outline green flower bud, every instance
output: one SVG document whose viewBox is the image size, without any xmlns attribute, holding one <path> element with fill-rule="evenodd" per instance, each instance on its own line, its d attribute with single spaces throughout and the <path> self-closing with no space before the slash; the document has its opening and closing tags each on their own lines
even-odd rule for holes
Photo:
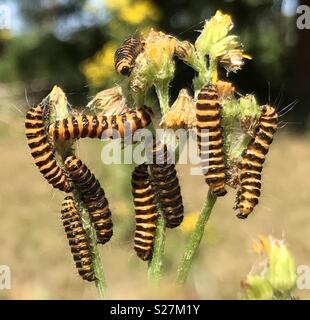
<svg viewBox="0 0 310 320">
<path fill-rule="evenodd" d="M 216 13 L 210 20 L 206 20 L 204 27 L 200 35 L 197 39 L 195 43 L 196 48 L 199 53 L 203 55 L 210 54 L 212 47 L 217 43 L 227 36 L 228 32 L 233 28 L 233 24 L 230 16 L 226 14 L 222 14 L 221 10 L 216 12 Z"/>
<path fill-rule="evenodd" d="M 254 275 L 248 275 L 246 279 L 242 284 L 242 285 L 245 290 L 245 299 L 252 300 L 272 300 L 273 298 L 273 289 L 269 282 L 267 280 L 260 276 Z"/>
<path fill-rule="evenodd" d="M 257 119 L 259 118 L 261 112 L 260 107 L 257 102 L 254 95 L 247 95 L 243 97 L 242 96 L 239 100 L 240 108 L 240 117 L 241 121 L 246 119 L 250 117 L 250 118 Z"/>
<path fill-rule="evenodd" d="M 277 241 L 273 241 L 270 246 L 269 259 L 269 267 L 267 273 L 267 278 L 274 289 L 280 291 L 289 291 L 295 288 L 296 284 L 297 275 L 296 274 L 296 267 L 293 259 L 291 255 L 286 247 L 283 242 Z"/>
</svg>

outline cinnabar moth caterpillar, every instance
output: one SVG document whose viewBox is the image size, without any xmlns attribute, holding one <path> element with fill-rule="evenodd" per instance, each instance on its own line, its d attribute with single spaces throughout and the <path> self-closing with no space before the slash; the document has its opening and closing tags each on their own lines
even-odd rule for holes
<svg viewBox="0 0 310 320">
<path fill-rule="evenodd" d="M 44 108 L 43 103 L 33 107 L 26 113 L 25 126 L 25 131 L 27 139 L 28 144 L 30 148 L 35 163 L 46 180 L 56 188 L 66 192 L 70 192 L 71 186 L 69 181 L 66 176 L 65 172 L 61 169 L 57 163 L 52 146 L 49 142 L 43 118 Z"/>
<path fill-rule="evenodd" d="M 175 164 L 171 164 L 171 159 L 168 152 L 166 145 L 153 141 L 153 164 L 150 165 L 150 169 L 153 179 L 153 183 L 156 190 L 157 197 L 158 203 L 163 213 L 167 228 L 174 228 L 180 225 L 183 220 L 183 216 L 184 210 L 180 187 L 179 182 L 175 168 Z"/>
<path fill-rule="evenodd" d="M 125 135 L 132 134 L 137 130 L 146 127 L 150 124 L 152 115 L 152 110 L 145 106 L 144 107 L 136 110 L 131 110 L 120 115 L 115 115 L 109 116 L 101 115 L 95 116 L 82 114 L 82 115 L 72 116 L 63 120 L 57 121 L 49 126 L 49 134 L 52 139 L 62 141 L 82 138 L 86 137 L 93 138 L 113 138 L 113 130 L 117 131 L 117 137 L 124 138 Z"/>
<path fill-rule="evenodd" d="M 83 162 L 74 156 L 68 156 L 65 161 L 64 164 L 75 187 L 79 194 L 81 200 L 85 205 L 89 213 L 92 222 L 96 231 L 97 238 L 97 242 L 103 244 L 109 241 L 113 233 L 113 227 L 110 208 L 109 207 L 108 200 L 106 199 L 104 191 L 101 187 L 99 182 Z"/>
<path fill-rule="evenodd" d="M 138 55 L 142 52 L 144 44 L 142 41 L 136 38 L 132 37 L 131 37 L 126 40 L 123 43 L 116 51 L 115 53 L 114 60 L 115 68 L 118 73 L 124 76 L 130 76 L 131 72 L 135 65 L 135 61 Z"/>
<path fill-rule="evenodd" d="M 143 260 L 148 260 L 152 257 L 154 239 L 156 230 L 156 224 L 158 217 L 157 208 L 155 202 L 155 195 L 150 182 L 148 170 L 148 165 L 144 164 L 141 164 L 134 169 L 132 176 L 132 192 L 134 201 L 136 224 L 134 243 L 134 248 L 138 256 Z"/>
<path fill-rule="evenodd" d="M 238 218 L 246 218 L 253 210 L 259 201 L 261 186 L 261 176 L 264 162 L 270 146 L 273 140 L 273 136 L 277 129 L 278 123 L 278 116 L 276 110 L 272 107 L 268 105 L 262 106 L 262 109 L 257 128 L 255 132 L 254 137 L 243 154 L 239 166 L 240 173 L 239 174 L 240 188 L 237 195 L 237 202 L 236 209 L 239 209 Z"/>
<path fill-rule="evenodd" d="M 217 196 L 224 196 L 227 192 L 225 188 L 225 180 L 226 176 L 224 158 L 224 149 L 221 121 L 221 110 L 218 97 L 217 87 L 211 84 L 208 84 L 203 87 L 198 95 L 198 99 L 196 105 L 197 131 L 197 137 L 199 150 L 203 172 L 207 183 L 212 191 Z"/>
<path fill-rule="evenodd" d="M 69 243 L 78 272 L 81 277 L 85 280 L 90 281 L 94 281 L 95 277 L 92 264 L 92 260 L 91 256 L 90 247 L 85 230 L 84 230 L 80 214 L 75 204 L 74 200 L 71 196 L 67 196 L 64 200 L 62 204 L 61 216 L 63 224 Z"/>
</svg>

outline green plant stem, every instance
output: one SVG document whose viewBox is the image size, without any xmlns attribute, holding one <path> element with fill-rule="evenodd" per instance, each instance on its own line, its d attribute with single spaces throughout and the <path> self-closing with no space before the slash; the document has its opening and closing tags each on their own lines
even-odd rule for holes
<svg viewBox="0 0 310 320">
<path fill-rule="evenodd" d="M 161 213 L 157 221 L 157 226 L 155 239 L 153 252 L 153 256 L 149 264 L 148 275 L 149 282 L 153 284 L 154 285 L 158 285 L 159 282 L 161 278 L 163 263 L 163 259 L 165 244 L 165 222 L 163 217 Z"/>
<path fill-rule="evenodd" d="M 166 114 L 169 110 L 169 80 L 162 80 L 164 81 L 159 81 L 154 84 L 156 92 L 158 98 L 162 116 Z"/>
<path fill-rule="evenodd" d="M 103 299 L 106 295 L 106 283 L 103 268 L 101 257 L 98 249 L 96 236 L 95 231 L 93 227 L 88 213 L 84 205 L 80 202 L 77 194 L 74 194 L 75 199 L 78 201 L 80 210 L 82 217 L 82 221 L 84 229 L 85 229 L 90 246 L 91 250 L 92 264 L 96 279 L 95 282 L 98 294 L 98 299 Z"/>
<path fill-rule="evenodd" d="M 152 258 L 149 264 L 148 273 L 148 279 L 150 283 L 157 286 L 161 278 L 163 262 L 164 251 L 165 243 L 165 231 L 166 231 L 164 218 L 162 213 L 160 209 L 158 209 L 159 217 L 157 221 L 156 233 L 155 238 Z M 163 115 L 169 111 L 169 81 L 156 82 L 155 86 L 156 94 L 157 94 L 162 115 Z"/>
<path fill-rule="evenodd" d="M 87 237 L 89 241 L 91 249 L 92 263 L 96 279 L 95 282 L 97 288 L 98 294 L 98 299 L 103 299 L 105 295 L 106 291 L 106 286 L 102 263 L 99 251 L 97 245 L 97 241 L 95 232 L 91 223 L 89 215 L 86 209 L 83 204 L 80 200 L 77 192 L 74 187 L 72 193 L 77 203 L 79 204 L 79 208 L 82 216 L 82 220 L 83 226 L 86 232 Z M 70 116 L 70 111 L 69 113 L 67 99 L 63 91 L 59 88 L 55 86 L 49 96 L 49 98 L 55 101 L 53 108 L 51 108 L 50 113 L 50 121 L 53 122 L 56 120 L 61 120 Z M 55 145 L 56 151 L 60 156 L 63 161 L 69 155 L 73 154 L 73 143 L 70 141 L 61 144 L 57 142 Z"/>
<path fill-rule="evenodd" d="M 206 224 L 211 214 L 213 208 L 216 201 L 217 197 L 213 195 L 211 191 L 209 190 L 207 197 L 198 219 L 194 230 L 190 236 L 186 246 L 185 251 L 178 269 L 177 274 L 177 282 L 182 285 L 186 280 L 188 276 L 190 268 L 193 262 L 194 257 L 197 253 L 201 240 L 203 236 Z"/>
</svg>

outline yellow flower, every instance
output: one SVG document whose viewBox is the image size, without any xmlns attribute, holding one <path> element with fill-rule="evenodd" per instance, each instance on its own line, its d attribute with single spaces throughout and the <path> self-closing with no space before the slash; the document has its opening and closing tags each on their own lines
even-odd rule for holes
<svg viewBox="0 0 310 320">
<path fill-rule="evenodd" d="M 100 86 L 112 78 L 114 74 L 114 53 L 117 47 L 112 43 L 107 43 L 94 57 L 86 61 L 82 64 L 81 69 L 83 73 L 86 77 L 89 83 L 95 86 Z"/>
<path fill-rule="evenodd" d="M 184 216 L 184 219 L 181 225 L 180 224 L 181 231 L 185 233 L 189 233 L 194 230 L 198 217 L 199 213 L 197 212 L 193 212 Z"/>
<path fill-rule="evenodd" d="M 209 54 L 213 46 L 224 40 L 227 35 L 233 27 L 232 20 L 230 16 L 221 12 L 222 11 L 217 11 L 215 15 L 209 20 L 206 20 L 204 27 L 200 35 L 197 39 L 195 43 L 197 50 L 204 54 Z M 230 41 L 233 40 L 229 38 Z"/>
<path fill-rule="evenodd" d="M 262 254 L 267 253 L 268 256 L 270 253 L 270 243 L 267 237 L 263 235 L 259 235 L 258 238 L 260 239 L 252 241 L 252 251 L 258 254 Z"/>
<path fill-rule="evenodd" d="M 123 6 L 119 11 L 119 18 L 129 24 L 136 25 L 141 24 L 144 20 L 149 19 L 155 21 L 159 19 L 159 13 L 157 9 L 151 2 L 144 0 L 138 0 L 140 1 L 135 1 L 131 4 L 126 6 Z"/>
<path fill-rule="evenodd" d="M 119 10 L 125 7 L 128 7 L 130 0 L 104 0 L 104 2 L 107 8 L 111 10 Z"/>
</svg>

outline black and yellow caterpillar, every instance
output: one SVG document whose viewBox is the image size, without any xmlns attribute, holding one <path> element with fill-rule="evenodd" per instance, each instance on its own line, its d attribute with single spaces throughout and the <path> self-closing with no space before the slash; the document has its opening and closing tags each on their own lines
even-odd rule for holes
<svg viewBox="0 0 310 320">
<path fill-rule="evenodd" d="M 221 110 L 218 97 L 217 87 L 211 84 L 208 84 L 203 87 L 198 95 L 198 99 L 196 105 L 197 131 L 197 136 L 199 152 L 201 159 L 202 168 L 206 181 L 213 193 L 217 196 L 224 196 L 227 192 L 225 188 L 225 182 L 226 176 L 224 158 L 224 147 L 221 122 Z"/>
<path fill-rule="evenodd" d="M 108 138 L 113 138 L 113 132 L 115 129 L 118 136 L 114 138 L 124 138 L 125 135 L 129 134 L 133 134 L 136 130 L 147 127 L 150 124 L 152 115 L 152 110 L 145 106 L 144 107 L 136 110 L 131 110 L 120 115 L 104 116 L 106 115 L 95 116 L 82 114 L 82 115 L 74 116 L 58 121 L 50 125 L 48 130 L 49 134 L 52 139 L 62 141 L 82 138 L 86 137 L 103 139 Z"/>
<path fill-rule="evenodd" d="M 64 200 L 62 204 L 61 216 L 63 224 L 69 243 L 78 272 L 81 277 L 85 280 L 90 281 L 94 281 L 95 277 L 92 264 L 92 260 L 91 256 L 90 247 L 86 234 L 86 232 L 83 227 L 80 214 L 78 210 L 72 197 L 68 195 Z"/>
<path fill-rule="evenodd" d="M 240 188 L 237 194 L 236 209 L 239 210 L 238 218 L 246 218 L 253 210 L 259 201 L 261 186 L 261 176 L 264 162 L 270 146 L 273 140 L 273 136 L 277 129 L 278 123 L 278 116 L 276 111 L 273 107 L 266 105 L 262 107 L 260 118 L 252 140 L 243 154 L 239 166 L 240 171 L 239 176 Z"/>
<path fill-rule="evenodd" d="M 142 164 L 135 168 L 132 174 L 132 192 L 134 201 L 136 224 L 134 243 L 134 248 L 138 256 L 143 260 L 149 260 L 152 255 L 156 228 L 156 224 L 158 217 L 157 208 L 155 202 L 155 195 L 150 182 L 148 170 L 148 165 Z"/>
<path fill-rule="evenodd" d="M 153 183 L 156 190 L 157 197 L 158 203 L 163 213 L 166 225 L 169 228 L 174 228 L 180 225 L 183 220 L 183 216 L 184 210 L 181 192 L 179 182 L 175 168 L 175 164 L 171 163 L 171 159 L 168 152 L 167 147 L 159 142 L 153 141 L 153 164 L 150 165 L 150 169 L 153 179 Z"/>
<path fill-rule="evenodd" d="M 97 242 L 103 244 L 109 241 L 113 233 L 113 225 L 110 211 L 108 201 L 105 196 L 104 190 L 101 187 L 99 182 L 83 162 L 74 156 L 70 156 L 65 159 L 64 164 L 75 187 L 79 194 L 81 200 L 85 205 L 88 211 L 96 232 L 97 238 Z"/>
<path fill-rule="evenodd" d="M 114 58 L 114 62 L 116 71 L 120 74 L 124 76 L 130 76 L 130 75 L 135 64 L 135 61 L 138 55 L 142 52 L 144 45 L 143 41 L 134 37 L 129 37 L 131 38 L 126 39 L 120 47 L 116 50 Z"/>
<path fill-rule="evenodd" d="M 44 113 L 45 107 L 42 103 L 38 105 L 33 107 L 26 113 L 25 126 L 25 130 L 27 141 L 31 151 L 31 155 L 33 156 L 35 164 L 36 164 L 44 178 L 54 187 L 66 192 L 70 192 L 71 186 L 69 181 L 66 176 L 65 172 L 61 169 L 57 163 L 54 152 L 53 148 L 49 142 L 46 130 L 44 123 Z"/>
</svg>

